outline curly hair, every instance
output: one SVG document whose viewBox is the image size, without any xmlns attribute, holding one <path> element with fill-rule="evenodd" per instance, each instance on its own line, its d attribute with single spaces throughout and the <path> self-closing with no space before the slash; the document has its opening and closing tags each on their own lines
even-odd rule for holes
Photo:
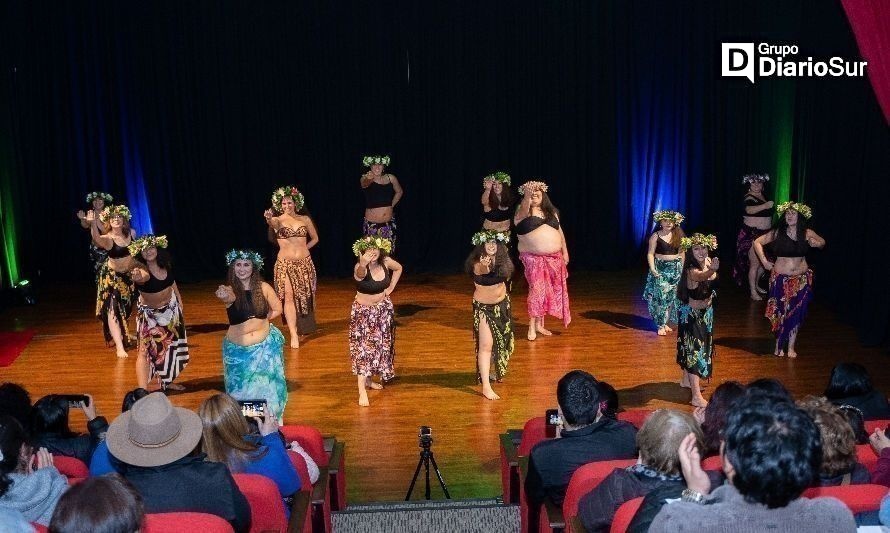
<svg viewBox="0 0 890 533">
<path fill-rule="evenodd" d="M 599 409 L 600 400 L 597 380 L 590 374 L 581 370 L 573 370 L 565 375 L 559 380 L 557 388 L 557 400 L 565 420 L 569 424 L 573 426 L 583 426 L 595 422 Z"/>
<path fill-rule="evenodd" d="M 822 397 L 808 396 L 797 402 L 798 406 L 806 412 L 814 421 L 820 432 L 822 443 L 822 462 L 820 473 L 826 477 L 833 477 L 845 474 L 852 471 L 857 462 L 856 443 L 856 438 L 852 428 L 842 411 Z"/>
</svg>

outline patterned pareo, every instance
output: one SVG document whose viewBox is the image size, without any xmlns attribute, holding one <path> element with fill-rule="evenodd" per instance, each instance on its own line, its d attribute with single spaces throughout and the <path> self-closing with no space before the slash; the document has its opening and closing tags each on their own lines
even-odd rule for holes
<svg viewBox="0 0 890 533">
<path fill-rule="evenodd" d="M 385 381 L 391 380 L 394 376 L 393 366 L 395 351 L 395 339 L 394 306 L 388 296 L 377 304 L 366 306 L 354 300 L 352 305 L 348 330 L 349 348 L 353 374 L 365 376 L 379 375 Z"/>
<path fill-rule="evenodd" d="M 712 373 L 712 359 L 714 354 L 713 335 L 713 306 L 703 309 L 695 309 L 686 304 L 682 304 L 679 309 L 678 318 L 677 362 L 680 367 L 690 373 L 706 379 L 710 378 Z"/>
<path fill-rule="evenodd" d="M 677 322 L 677 311 L 679 304 L 676 294 L 677 288 L 682 272 L 682 260 L 679 258 L 671 260 L 654 259 L 655 269 L 661 276 L 657 277 L 648 272 L 647 278 L 642 298 L 647 302 L 649 312 L 657 327 L 661 328 L 669 322 Z"/>
<path fill-rule="evenodd" d="M 169 384 L 173 382 L 189 362 L 189 354 L 185 323 L 180 302 L 175 291 L 171 291 L 171 295 L 169 303 L 159 308 L 151 308 L 141 303 L 137 305 L 137 331 L 140 349 L 144 349 L 150 365 L 151 379 L 156 376 L 162 389 L 166 389 Z"/>
<path fill-rule="evenodd" d="M 774 269 L 770 275 L 769 292 L 766 308 L 765 315 L 770 321 L 772 330 L 780 347 L 784 347 L 787 343 L 792 332 L 802 324 L 807 313 L 808 306 L 813 297 L 813 271 L 809 269 L 800 275 L 788 275 L 778 274 Z"/>
<path fill-rule="evenodd" d="M 276 418 L 281 419 L 287 402 L 287 387 L 284 370 L 283 355 L 284 338 L 279 329 L 270 324 L 269 334 L 262 342 L 246 346 L 236 344 L 226 338 L 222 345 L 225 388 L 227 393 L 237 400 L 265 399 Z"/>
<path fill-rule="evenodd" d="M 501 301 L 495 304 L 483 304 L 473 299 L 473 328 L 475 347 L 478 355 L 480 322 L 485 319 L 491 331 L 493 342 L 491 357 L 492 362 L 491 373 L 498 381 L 506 374 L 508 361 L 514 350 L 514 334 L 510 298 L 507 294 Z M 481 382 L 478 365 L 478 356 L 477 358 L 477 382 Z"/>
<path fill-rule="evenodd" d="M 97 293 L 95 309 L 95 316 L 102 324 L 105 341 L 107 346 L 114 346 L 114 342 L 110 332 L 108 320 L 108 312 L 110 309 L 119 325 L 125 346 L 133 345 L 134 339 L 130 335 L 127 321 L 132 313 L 134 308 L 135 286 L 129 273 L 119 273 L 109 266 L 107 259 L 100 269 L 97 278 Z"/>
</svg>

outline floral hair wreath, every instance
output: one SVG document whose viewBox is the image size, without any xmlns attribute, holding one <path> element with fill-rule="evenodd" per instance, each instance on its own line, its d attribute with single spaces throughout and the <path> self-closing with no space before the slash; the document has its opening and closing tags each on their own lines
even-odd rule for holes
<svg viewBox="0 0 890 533">
<path fill-rule="evenodd" d="M 783 215 L 786 210 L 790 208 L 797 212 L 805 218 L 807 219 L 811 218 L 812 214 L 812 209 L 806 204 L 788 201 L 780 204 L 777 207 L 777 212 L 780 216 Z"/>
<path fill-rule="evenodd" d="M 518 191 L 520 195 L 524 196 L 527 191 L 531 192 L 535 190 L 539 190 L 543 192 L 548 192 L 548 187 L 546 183 L 542 181 L 528 181 L 519 187 Z"/>
<path fill-rule="evenodd" d="M 105 203 L 109 203 L 113 202 L 113 197 L 111 194 L 99 191 L 94 191 L 86 195 L 86 202 L 91 203 L 97 198 L 101 198 Z"/>
<path fill-rule="evenodd" d="M 362 158 L 362 163 L 365 167 L 369 167 L 376 164 L 387 166 L 390 164 L 390 156 L 386 155 L 369 155 Z"/>
<path fill-rule="evenodd" d="M 770 176 L 767 174 L 750 174 L 743 176 L 742 180 L 744 184 L 749 184 L 753 182 L 765 182 L 770 180 Z"/>
<path fill-rule="evenodd" d="M 716 250 L 718 245 L 716 236 L 712 234 L 704 235 L 700 233 L 695 233 L 690 237 L 685 237 L 681 239 L 680 247 L 685 250 L 697 246 L 707 247 L 710 250 Z"/>
<path fill-rule="evenodd" d="M 129 209 L 126 205 L 120 204 L 113 206 L 105 207 L 100 214 L 99 218 L 101 222 L 106 223 L 112 218 L 116 216 L 119 216 L 128 220 L 128 222 L 131 218 L 131 213 Z"/>
<path fill-rule="evenodd" d="M 354 242 L 352 249 L 355 256 L 358 257 L 368 249 L 376 248 L 383 251 L 388 254 L 391 253 L 392 248 L 392 244 L 391 240 L 377 236 L 366 236 Z"/>
<path fill-rule="evenodd" d="M 683 215 L 677 211 L 667 210 L 660 210 L 653 213 L 653 219 L 655 222 L 659 222 L 663 220 L 668 220 L 672 222 L 676 225 L 680 224 L 686 219 Z"/>
<path fill-rule="evenodd" d="M 227 253 L 225 257 L 227 266 L 231 266 L 236 260 L 250 260 L 258 270 L 262 270 L 264 262 L 263 257 L 258 252 L 247 249 L 239 250 L 233 249 Z"/>
<path fill-rule="evenodd" d="M 160 248 L 168 248 L 168 239 L 166 235 L 146 235 L 132 241 L 130 245 L 127 246 L 131 256 L 135 256 L 141 253 L 146 249 L 151 247 Z"/>
<path fill-rule="evenodd" d="M 511 179 L 510 175 L 505 172 L 498 171 L 483 177 L 483 187 L 486 182 L 492 181 L 496 181 L 508 186 L 511 185 Z"/>
<path fill-rule="evenodd" d="M 483 230 L 474 234 L 471 241 L 474 246 L 477 246 L 492 241 L 500 242 L 505 245 L 509 243 L 509 234 L 506 232 L 500 232 L 492 230 Z"/>
<path fill-rule="evenodd" d="M 281 204 L 285 197 L 291 197 L 295 204 L 295 211 L 302 209 L 305 204 L 305 200 L 303 194 L 299 192 L 296 186 L 289 185 L 287 186 L 280 187 L 273 192 L 271 199 L 275 211 L 279 213 L 283 212 Z"/>
</svg>

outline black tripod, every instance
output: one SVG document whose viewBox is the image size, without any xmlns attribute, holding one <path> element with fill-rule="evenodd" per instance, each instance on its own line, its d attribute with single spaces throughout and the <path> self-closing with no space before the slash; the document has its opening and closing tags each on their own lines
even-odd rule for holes
<svg viewBox="0 0 890 533">
<path fill-rule="evenodd" d="M 432 461 L 432 465 L 446 499 L 450 499 L 450 495 L 442 475 L 441 474 L 431 449 L 432 439 L 430 435 L 421 433 L 419 446 L 421 447 L 420 456 L 413 478 L 409 486 L 405 501 L 409 501 L 419 474 L 422 465 L 425 467 L 425 500 L 431 500 L 430 477 L 430 464 Z"/>
</svg>

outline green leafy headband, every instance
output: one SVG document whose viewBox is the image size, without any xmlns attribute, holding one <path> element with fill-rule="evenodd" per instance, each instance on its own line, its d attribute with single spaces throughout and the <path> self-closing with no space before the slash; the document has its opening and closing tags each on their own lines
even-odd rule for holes
<svg viewBox="0 0 890 533">
<path fill-rule="evenodd" d="M 668 210 L 660 210 L 653 213 L 653 219 L 655 222 L 659 222 L 662 220 L 668 220 L 672 222 L 676 225 L 682 223 L 685 218 L 682 214 L 676 211 Z"/>
<path fill-rule="evenodd" d="M 376 164 L 387 166 L 390 164 L 390 156 L 386 155 L 369 155 L 362 158 L 362 162 L 365 167 L 369 167 Z"/>
<path fill-rule="evenodd" d="M 548 192 L 548 187 L 546 183 L 542 181 L 528 181 L 519 187 L 518 191 L 520 195 L 524 196 L 526 192 L 532 192 L 535 190 L 539 190 L 543 192 Z"/>
<path fill-rule="evenodd" d="M 280 213 L 284 212 L 281 206 L 282 201 L 286 197 L 291 197 L 295 204 L 295 211 L 301 210 L 305 204 L 305 200 L 303 194 L 294 186 L 290 185 L 286 186 L 280 187 L 273 192 L 271 198 L 273 206 L 276 212 Z"/>
<path fill-rule="evenodd" d="M 717 250 L 717 240 L 716 236 L 711 234 L 705 235 L 699 233 L 695 233 L 690 237 L 685 237 L 681 239 L 680 247 L 685 250 L 697 246 L 702 246 L 707 248 L 710 250 Z"/>
<path fill-rule="evenodd" d="M 225 257 L 227 266 L 231 266 L 236 260 L 250 260 L 258 270 L 262 270 L 264 262 L 263 258 L 259 253 L 249 249 L 239 250 L 233 249 L 227 253 Z"/>
<path fill-rule="evenodd" d="M 500 232 L 492 230 L 483 230 L 476 233 L 472 236 L 472 244 L 476 246 L 482 244 L 492 241 L 500 242 L 506 245 L 509 243 L 509 234 L 505 232 Z"/>
<path fill-rule="evenodd" d="M 806 204 L 788 201 L 780 204 L 777 207 L 777 212 L 780 216 L 783 215 L 786 210 L 790 208 L 797 212 L 805 218 L 807 219 L 811 218 L 812 214 L 812 209 Z"/>
<path fill-rule="evenodd" d="M 510 175 L 506 173 L 501 171 L 496 172 L 488 175 L 483 178 L 483 187 L 487 181 L 496 181 L 506 185 L 511 185 L 511 179 Z"/>
<path fill-rule="evenodd" d="M 86 202 L 91 203 L 97 198 L 102 198 L 105 203 L 109 203 L 113 202 L 113 198 L 111 194 L 99 191 L 94 191 L 86 195 Z"/>
<path fill-rule="evenodd" d="M 116 216 L 119 216 L 129 221 L 131 218 L 131 213 L 129 209 L 126 205 L 120 204 L 118 205 L 105 207 L 102 211 L 99 217 L 101 222 L 106 223 L 112 218 Z"/>
<path fill-rule="evenodd" d="M 744 184 L 749 184 L 753 182 L 765 182 L 770 180 L 770 176 L 767 174 L 749 174 L 744 176 L 742 180 Z"/>
<path fill-rule="evenodd" d="M 136 256 L 146 249 L 151 247 L 160 248 L 168 248 L 168 238 L 164 235 L 154 236 L 156 235 L 146 235 L 132 241 L 130 245 L 127 246 L 131 256 Z"/>
<path fill-rule="evenodd" d="M 392 248 L 392 244 L 391 240 L 377 236 L 366 236 L 354 242 L 352 249 L 355 256 L 358 257 L 368 249 L 376 248 L 383 251 L 387 254 L 391 253 Z"/>
</svg>

